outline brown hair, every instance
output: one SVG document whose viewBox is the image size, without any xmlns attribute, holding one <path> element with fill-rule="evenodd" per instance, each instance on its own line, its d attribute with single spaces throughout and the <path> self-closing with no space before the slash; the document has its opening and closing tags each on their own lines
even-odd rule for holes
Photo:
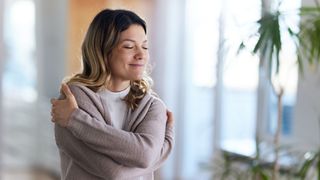
<svg viewBox="0 0 320 180">
<path fill-rule="evenodd" d="M 75 84 L 80 84 L 85 86 L 96 92 L 103 87 L 110 76 L 111 71 L 109 66 L 105 59 L 110 56 L 112 49 L 118 44 L 121 32 L 125 31 L 129 26 L 134 24 L 139 25 L 144 29 L 145 33 L 147 33 L 145 21 L 133 12 L 126 10 L 115 10 L 105 9 L 96 15 L 90 25 L 82 44 L 82 62 L 83 68 L 82 72 L 75 75 L 68 80 L 68 83 Z M 152 81 L 147 72 L 145 71 L 142 79 L 133 81 L 130 82 L 130 91 L 124 100 L 131 109 L 135 109 L 138 105 L 139 102 L 150 89 Z"/>
</svg>

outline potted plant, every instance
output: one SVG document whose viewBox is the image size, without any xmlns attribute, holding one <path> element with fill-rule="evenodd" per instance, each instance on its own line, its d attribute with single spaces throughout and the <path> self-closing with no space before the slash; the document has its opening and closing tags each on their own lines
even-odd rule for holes
<svg viewBox="0 0 320 180">
<path fill-rule="evenodd" d="M 316 3 L 316 7 L 303 7 L 289 13 L 285 12 L 279 10 L 280 2 L 276 8 L 271 10 L 267 9 L 260 19 L 256 23 L 258 24 L 258 28 L 254 35 L 250 35 L 248 39 L 252 39 L 255 40 L 255 44 L 251 50 L 253 54 L 256 54 L 260 56 L 259 67 L 261 72 L 265 73 L 274 92 L 277 97 L 277 125 L 273 143 L 275 158 L 272 170 L 268 167 L 264 166 L 264 162 L 260 159 L 260 138 L 256 131 L 256 154 L 254 158 L 250 159 L 246 159 L 240 158 L 241 161 L 249 164 L 249 176 L 243 175 L 243 172 L 232 165 L 239 160 L 232 155 L 223 153 L 223 161 L 216 161 L 212 164 L 218 165 L 218 169 L 215 165 L 210 168 L 214 172 L 218 172 L 217 175 L 220 179 L 225 179 L 231 177 L 235 177 L 235 179 L 247 179 L 251 176 L 251 179 L 277 179 L 277 175 L 279 172 L 279 162 L 278 164 L 280 145 L 279 140 L 281 135 L 282 115 L 282 99 L 285 92 L 284 85 L 277 83 L 276 79 L 279 78 L 279 71 L 281 71 L 281 61 L 285 61 L 279 57 L 282 49 L 283 35 L 286 32 L 295 44 L 296 49 L 297 61 L 299 71 L 302 76 L 306 70 L 310 70 L 306 66 L 314 66 L 319 65 L 320 57 L 320 6 Z M 286 176 L 301 179 L 307 178 L 307 173 L 311 170 L 317 170 L 318 178 L 320 180 L 320 146 L 318 152 L 307 152 L 302 158 L 303 162 L 300 167 L 293 167 L 294 171 Z M 303 19 L 300 23 L 300 30 L 296 31 L 287 25 L 284 29 L 282 25 L 283 24 L 284 16 L 291 16 L 294 15 L 299 15 Z M 239 47 L 239 51 L 248 48 L 246 45 L 248 41 L 242 41 Z"/>
<path fill-rule="evenodd" d="M 306 69 L 303 65 L 318 65 L 320 58 L 320 7 L 318 4 L 314 7 L 303 7 L 296 12 L 301 15 L 302 19 L 299 32 L 295 32 L 291 27 L 287 26 L 284 29 L 285 23 L 283 22 L 284 16 L 293 15 L 279 10 L 280 2 L 276 9 L 270 10 L 268 9 L 257 22 L 258 26 L 259 27 L 255 33 L 258 37 L 252 50 L 252 54 L 258 54 L 260 57 L 259 67 L 261 71 L 259 72 L 265 72 L 269 80 L 271 86 L 277 98 L 277 124 L 273 142 L 275 154 L 274 164 L 273 168 L 272 179 L 276 179 L 277 172 L 279 171 L 279 148 L 280 146 L 279 141 L 281 133 L 282 117 L 282 100 L 285 90 L 279 79 L 279 72 L 281 68 L 281 61 L 284 61 L 280 57 L 280 53 L 282 49 L 283 37 L 283 33 L 287 33 L 294 42 L 297 50 L 297 63 L 299 67 L 299 70 L 302 75 Z M 239 45 L 239 50 L 245 49 L 247 47 L 244 41 Z M 257 145 L 260 139 L 261 138 L 256 137 Z M 259 159 L 259 153 L 257 153 L 257 159 Z M 256 152 L 260 152 L 258 148 Z M 319 174 L 320 172 L 320 164 L 319 167 Z M 285 29 L 285 32 L 282 30 Z M 306 170 L 307 165 L 305 167 Z"/>
</svg>

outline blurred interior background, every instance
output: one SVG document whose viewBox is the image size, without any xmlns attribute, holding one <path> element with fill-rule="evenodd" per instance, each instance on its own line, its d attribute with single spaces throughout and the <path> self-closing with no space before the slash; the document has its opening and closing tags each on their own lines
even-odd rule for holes
<svg viewBox="0 0 320 180">
<path fill-rule="evenodd" d="M 276 125 L 277 107 L 275 95 L 268 88 L 266 77 L 259 76 L 259 57 L 247 52 L 236 53 L 241 36 L 250 32 L 261 15 L 263 2 L 268 4 L 269 0 L 114 0 L 0 0 L 0 7 L 0 178 L 6 180 L 59 180 L 59 158 L 53 135 L 53 128 L 50 118 L 50 98 L 57 97 L 62 79 L 80 70 L 80 48 L 83 37 L 92 18 L 103 8 L 123 8 L 133 10 L 147 21 L 151 61 L 153 69 L 154 88 L 174 113 L 176 121 L 176 145 L 170 158 L 159 172 L 157 178 L 166 180 L 175 179 L 209 179 L 211 172 L 202 166 L 211 162 L 217 150 L 222 149 L 245 155 L 255 154 L 255 134 L 258 130 L 264 140 L 271 141 Z M 281 57 L 286 58 L 290 69 L 286 75 L 286 91 L 283 101 L 283 118 L 281 143 L 311 149 L 320 146 L 320 92 L 320 72 L 307 72 L 302 79 L 298 72 L 295 50 L 290 40 L 284 40 Z M 289 10 L 312 4 L 314 0 L 283 0 L 282 8 Z M 288 20 L 292 23 L 299 25 L 299 16 Z"/>
</svg>

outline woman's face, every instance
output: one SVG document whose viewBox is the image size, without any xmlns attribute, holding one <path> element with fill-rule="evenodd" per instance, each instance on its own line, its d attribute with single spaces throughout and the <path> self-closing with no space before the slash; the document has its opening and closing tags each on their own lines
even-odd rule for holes
<svg viewBox="0 0 320 180">
<path fill-rule="evenodd" d="M 147 37 L 142 26 L 138 25 L 131 25 L 127 30 L 121 32 L 119 42 L 117 46 L 113 49 L 110 56 L 108 60 L 111 72 L 111 79 L 114 80 L 126 81 L 131 80 L 137 80 L 141 79 L 144 71 L 149 59 L 148 46 L 147 41 Z"/>
</svg>

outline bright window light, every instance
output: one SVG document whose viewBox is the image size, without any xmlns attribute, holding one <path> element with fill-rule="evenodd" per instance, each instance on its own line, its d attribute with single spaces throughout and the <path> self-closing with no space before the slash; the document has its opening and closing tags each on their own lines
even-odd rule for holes
<svg viewBox="0 0 320 180">
<path fill-rule="evenodd" d="M 32 102 L 36 100 L 37 94 L 35 89 L 36 83 L 36 65 L 34 53 L 35 51 L 35 6 L 33 1 L 29 0 L 19 0 L 15 1 L 7 1 L 8 5 L 7 4 L 8 9 L 5 14 L 4 29 L 4 39 L 7 49 L 6 61 L 4 66 L 3 85 L 4 91 L 3 89 L 4 97 L 6 98 L 19 100 L 23 100 L 27 102 Z"/>
</svg>

